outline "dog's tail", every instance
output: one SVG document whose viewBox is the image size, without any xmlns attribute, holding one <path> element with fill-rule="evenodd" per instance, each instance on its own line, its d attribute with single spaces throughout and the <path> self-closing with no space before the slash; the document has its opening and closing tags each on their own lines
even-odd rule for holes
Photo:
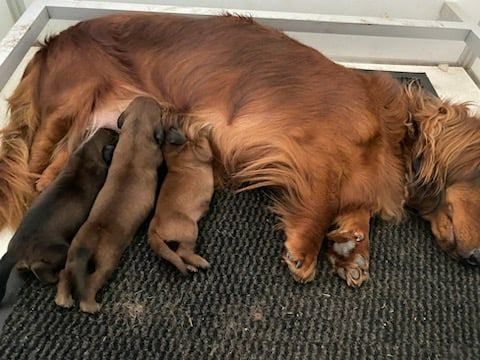
<svg viewBox="0 0 480 360">
<path fill-rule="evenodd" d="M 150 246 L 156 255 L 166 260 L 175 266 L 178 270 L 184 274 L 188 274 L 187 268 L 185 264 L 178 254 L 175 253 L 167 244 L 157 233 L 153 231 L 149 231 L 148 237 L 148 241 Z"/>
<path fill-rule="evenodd" d="M 81 247 L 75 252 L 73 260 L 72 265 L 72 281 L 78 297 L 80 298 L 84 295 L 86 286 L 86 279 L 88 274 L 88 270 L 89 264 L 93 256 L 93 251 L 90 249 L 85 247 Z"/>
<path fill-rule="evenodd" d="M 37 104 L 40 74 L 43 63 L 43 51 L 39 50 L 27 67 L 21 81 L 8 101 L 9 105 L 10 120 L 4 128 L 0 130 L 0 230 L 6 226 L 15 228 L 18 224 L 33 198 L 34 190 L 34 178 L 29 171 L 28 164 L 29 154 L 35 132 L 40 124 L 40 117 Z"/>
<path fill-rule="evenodd" d="M 7 283 L 12 269 L 15 266 L 16 262 L 16 258 L 12 252 L 8 251 L 7 251 L 1 259 L 0 262 L 0 302 L 3 300 L 6 290 Z"/>
</svg>

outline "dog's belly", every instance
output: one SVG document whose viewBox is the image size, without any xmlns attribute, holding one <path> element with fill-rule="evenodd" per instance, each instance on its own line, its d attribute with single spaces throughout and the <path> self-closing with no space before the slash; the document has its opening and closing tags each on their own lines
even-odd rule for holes
<svg viewBox="0 0 480 360">
<path fill-rule="evenodd" d="M 118 118 L 120 115 L 127 107 L 136 95 L 132 95 L 130 99 L 118 101 L 111 101 L 106 104 L 100 108 L 95 110 L 92 115 L 92 119 L 90 123 L 90 129 L 94 130 L 100 128 L 106 128 L 114 130 L 119 130 L 117 123 Z"/>
</svg>

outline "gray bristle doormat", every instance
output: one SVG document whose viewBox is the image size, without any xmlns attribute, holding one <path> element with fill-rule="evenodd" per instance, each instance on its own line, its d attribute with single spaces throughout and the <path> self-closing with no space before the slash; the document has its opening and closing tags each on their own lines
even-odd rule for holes
<svg viewBox="0 0 480 360">
<path fill-rule="evenodd" d="M 126 253 L 121 266 L 100 294 L 103 307 L 98 315 L 81 314 L 78 309 L 66 310 L 54 305 L 55 289 L 29 277 L 3 329 L 0 340 L 0 359 L 304 359 L 359 359 L 363 358 L 478 359 L 480 352 L 480 269 L 461 265 L 450 259 L 436 247 L 427 223 L 413 216 L 398 226 L 375 219 L 372 224 L 371 279 L 358 289 L 348 288 L 340 278 L 331 274 L 325 258 L 321 256 L 317 278 L 313 283 L 302 285 L 295 283 L 279 259 L 284 235 L 273 227 L 278 221 L 268 210 L 268 192 L 258 191 L 236 194 L 226 189 L 215 192 L 209 214 L 201 221 L 198 252 L 213 264 L 210 269 L 184 278 L 169 265 L 155 257 L 148 247 L 144 233 L 140 233 Z"/>
</svg>

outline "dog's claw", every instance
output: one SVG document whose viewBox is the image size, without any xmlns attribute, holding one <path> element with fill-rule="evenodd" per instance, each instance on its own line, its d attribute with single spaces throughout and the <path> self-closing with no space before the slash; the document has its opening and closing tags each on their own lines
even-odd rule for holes
<svg viewBox="0 0 480 360">
<path fill-rule="evenodd" d="M 298 269 L 302 266 L 302 262 L 301 260 L 297 260 L 295 263 L 295 268 Z"/>
</svg>

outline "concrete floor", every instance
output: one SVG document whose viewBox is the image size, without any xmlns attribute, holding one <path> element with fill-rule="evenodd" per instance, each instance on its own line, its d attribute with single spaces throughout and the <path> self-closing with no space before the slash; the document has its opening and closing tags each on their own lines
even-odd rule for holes
<svg viewBox="0 0 480 360">
<path fill-rule="evenodd" d="M 459 102 L 464 102 L 468 101 L 472 103 L 471 110 L 480 114 L 480 90 L 462 67 L 453 67 L 441 68 L 433 66 L 418 66 L 356 63 L 341 63 L 347 66 L 362 69 L 393 71 L 426 73 L 439 96 Z M 7 104 L 5 99 L 11 94 L 18 83 L 27 64 L 35 52 L 37 48 L 32 47 L 26 55 L 6 85 L 0 92 L 0 128 L 7 122 Z M 0 328 L 11 309 L 15 295 L 21 285 L 21 281 L 16 275 L 11 277 L 4 302 L 0 307 Z M 42 39 L 48 34 L 52 34 L 62 30 L 72 22 L 54 22 L 48 24 L 38 39 Z M 13 234 L 12 230 L 4 230 L 0 232 L 0 257 L 5 253 L 10 239 Z"/>
</svg>

